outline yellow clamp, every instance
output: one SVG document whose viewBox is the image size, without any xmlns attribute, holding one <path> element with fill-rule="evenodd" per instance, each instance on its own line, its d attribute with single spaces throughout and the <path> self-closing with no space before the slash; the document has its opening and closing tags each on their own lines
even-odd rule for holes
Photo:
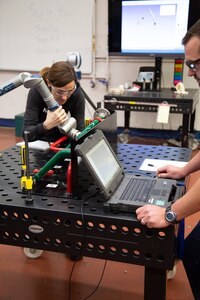
<svg viewBox="0 0 200 300">
<path fill-rule="evenodd" d="M 27 176 L 22 176 L 21 181 L 21 189 L 31 190 L 33 185 L 33 180 L 31 175 L 30 178 L 25 177 Z"/>
</svg>

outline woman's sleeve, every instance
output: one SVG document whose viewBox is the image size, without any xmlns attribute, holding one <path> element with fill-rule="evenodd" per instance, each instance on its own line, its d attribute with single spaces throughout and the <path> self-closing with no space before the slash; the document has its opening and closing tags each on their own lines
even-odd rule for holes
<svg viewBox="0 0 200 300">
<path fill-rule="evenodd" d="M 42 114 L 44 107 L 44 102 L 41 96 L 38 91 L 34 88 L 32 88 L 29 92 L 28 94 L 26 108 L 24 116 L 24 120 L 23 131 L 22 133 L 24 137 L 24 131 L 28 131 L 29 133 L 29 141 L 33 141 L 43 138 L 41 137 L 45 135 L 45 130 L 43 126 L 43 121 Z"/>
<path fill-rule="evenodd" d="M 80 132 L 81 131 L 85 128 L 85 99 L 83 95 L 83 94 L 80 89 L 79 89 L 76 94 L 75 105 L 74 111 L 73 113 L 73 117 L 76 119 L 77 123 L 77 128 Z"/>
</svg>

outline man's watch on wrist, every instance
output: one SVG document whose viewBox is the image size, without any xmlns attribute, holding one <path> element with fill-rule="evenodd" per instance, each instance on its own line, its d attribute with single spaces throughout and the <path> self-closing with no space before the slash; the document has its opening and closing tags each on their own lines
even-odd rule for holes
<svg viewBox="0 0 200 300">
<path fill-rule="evenodd" d="M 173 204 L 171 204 L 166 208 L 165 213 L 165 220 L 169 223 L 173 224 L 177 224 L 178 223 L 177 219 L 177 215 L 176 214 L 171 208 L 171 205 Z"/>
</svg>

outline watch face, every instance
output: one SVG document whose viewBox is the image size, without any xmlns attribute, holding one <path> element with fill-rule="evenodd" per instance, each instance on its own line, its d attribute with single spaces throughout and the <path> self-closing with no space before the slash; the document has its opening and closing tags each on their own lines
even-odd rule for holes
<svg viewBox="0 0 200 300">
<path fill-rule="evenodd" d="M 166 212 L 166 220 L 171 223 L 175 221 L 176 221 L 176 214 L 172 211 L 168 211 L 170 212 Z"/>
<path fill-rule="evenodd" d="M 174 220 L 174 216 L 172 212 L 168 211 L 170 212 L 167 212 L 166 217 L 169 222 L 173 221 Z"/>
</svg>

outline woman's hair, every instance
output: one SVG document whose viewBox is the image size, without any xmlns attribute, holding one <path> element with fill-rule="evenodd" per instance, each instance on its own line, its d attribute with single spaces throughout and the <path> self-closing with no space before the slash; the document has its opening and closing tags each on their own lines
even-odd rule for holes
<svg viewBox="0 0 200 300">
<path fill-rule="evenodd" d="M 75 71 L 73 67 L 69 62 L 65 61 L 61 61 L 54 63 L 51 67 L 47 67 L 43 68 L 40 72 L 40 75 L 44 80 L 47 85 L 47 78 L 53 86 L 58 87 L 62 87 L 66 85 L 71 82 L 71 81 L 76 80 L 76 75 Z"/>
</svg>

